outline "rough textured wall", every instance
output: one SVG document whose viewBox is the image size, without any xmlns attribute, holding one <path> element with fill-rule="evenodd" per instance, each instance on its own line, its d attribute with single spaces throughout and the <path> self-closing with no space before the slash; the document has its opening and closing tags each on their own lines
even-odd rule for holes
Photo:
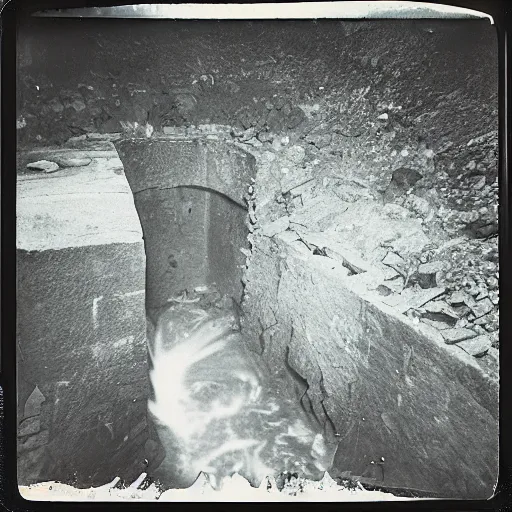
<svg viewBox="0 0 512 512">
<path fill-rule="evenodd" d="M 292 187 L 316 174 L 336 186 L 336 179 L 356 173 L 372 193 L 384 193 L 395 170 L 405 166 L 424 175 L 412 197 L 405 204 L 406 210 L 429 219 L 423 224 L 429 236 L 465 237 L 465 241 L 446 250 L 444 278 L 450 289 L 487 290 L 491 301 L 497 306 L 497 243 L 482 245 L 471 240 L 497 233 L 497 57 L 495 28 L 484 21 L 438 22 L 434 21 L 222 23 L 108 20 L 38 20 L 22 23 L 19 32 L 19 140 L 21 144 L 60 144 L 73 136 L 84 137 L 92 132 L 132 131 L 134 122 L 151 124 L 156 133 L 171 127 L 218 123 L 231 127 L 232 138 L 246 146 L 279 153 L 282 136 L 292 145 L 299 142 L 305 152 L 297 161 L 301 168 L 295 183 L 293 165 L 282 163 Z M 281 215 L 285 204 L 272 202 L 275 215 Z M 494 333 L 498 324 L 495 315 L 486 322 Z M 387 197 L 400 196 L 400 184 Z M 282 189 L 296 197 L 298 191 Z M 432 208 L 440 214 L 429 218 Z M 402 207 L 405 197 L 396 197 Z"/>
<path fill-rule="evenodd" d="M 208 282 L 216 283 L 217 287 L 221 293 L 233 297 L 237 302 L 241 299 L 243 291 L 242 273 L 245 268 L 245 256 L 242 250 L 248 251 L 248 243 L 247 239 L 248 229 L 246 224 L 247 210 L 236 203 L 227 200 L 219 194 L 211 193 L 209 197 L 209 210 L 207 218 L 209 221 L 207 242 L 208 246 Z"/>
<path fill-rule="evenodd" d="M 148 310 L 160 308 L 172 297 L 177 297 L 182 291 L 206 284 L 207 269 L 205 212 L 208 200 L 207 194 L 201 190 L 186 188 L 159 189 L 155 188 L 135 193 L 135 202 L 144 233 L 144 242 L 147 258 L 146 281 Z"/>
<path fill-rule="evenodd" d="M 263 343 L 254 345 L 276 373 L 286 378 L 299 397 L 306 392 L 314 415 L 321 421 L 338 447 L 331 474 L 338 476 L 349 472 L 384 486 L 419 489 L 446 497 L 482 499 L 492 496 L 498 473 L 498 388 L 496 375 L 485 370 L 461 348 L 445 344 L 442 336 L 425 326 L 418 326 L 392 308 L 383 304 L 371 293 L 362 294 L 357 282 L 365 273 L 350 275 L 342 261 L 312 254 L 298 238 L 290 243 L 289 230 L 270 238 L 255 234 L 244 295 L 245 332 Z"/>
<path fill-rule="evenodd" d="M 326 113 L 325 120 L 337 114 L 343 132 L 350 136 L 364 138 L 374 110 L 391 107 L 390 125 L 407 127 L 412 136 L 421 136 L 436 149 L 449 141 L 455 145 L 473 130 L 472 123 L 478 119 L 480 133 L 486 133 L 496 127 L 492 115 L 497 113 L 497 58 L 493 46 L 496 42 L 495 30 L 485 22 L 437 22 L 433 21 L 355 22 L 289 22 L 218 23 L 108 20 L 60 20 L 40 19 L 22 23 L 19 34 L 19 112 L 27 124 L 20 132 L 21 140 L 67 140 L 70 136 L 91 131 L 113 132 L 121 130 L 121 121 L 146 121 L 149 114 L 153 125 L 173 126 L 206 123 L 228 124 L 248 128 L 263 114 L 272 133 L 296 128 L 303 117 L 297 107 L 304 102 L 319 103 L 318 120 Z"/>
</svg>

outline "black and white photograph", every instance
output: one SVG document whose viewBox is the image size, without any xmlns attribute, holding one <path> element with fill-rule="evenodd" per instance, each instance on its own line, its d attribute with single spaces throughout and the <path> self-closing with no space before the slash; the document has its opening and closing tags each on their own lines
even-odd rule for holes
<svg viewBox="0 0 512 512">
<path fill-rule="evenodd" d="M 20 18 L 16 36 L 16 448 L 17 486 L 24 501 L 291 501 L 372 502 L 440 499 L 487 500 L 494 496 L 499 474 L 499 151 L 498 36 L 493 17 L 482 12 L 419 2 L 333 2 L 304 4 L 130 5 L 106 8 L 48 9 Z"/>
</svg>

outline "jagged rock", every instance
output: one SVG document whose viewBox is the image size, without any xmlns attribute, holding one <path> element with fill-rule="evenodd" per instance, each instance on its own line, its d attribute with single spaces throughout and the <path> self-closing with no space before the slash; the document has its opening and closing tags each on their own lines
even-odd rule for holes
<svg viewBox="0 0 512 512">
<path fill-rule="evenodd" d="M 478 335 L 487 335 L 487 332 L 485 328 L 480 325 L 473 323 L 471 327 Z"/>
<path fill-rule="evenodd" d="M 241 142 L 247 141 L 255 137 L 256 133 L 256 129 L 253 127 L 249 127 L 251 128 L 246 129 L 242 135 L 240 140 L 243 141 Z"/>
<path fill-rule="evenodd" d="M 486 238 L 498 234 L 498 226 L 497 219 L 490 221 L 487 219 L 480 219 L 476 221 L 468 224 L 466 227 L 468 231 L 473 237 L 478 238 Z"/>
<path fill-rule="evenodd" d="M 461 328 L 456 328 L 452 329 L 443 330 L 441 334 L 447 344 L 451 344 L 458 343 L 467 339 L 472 338 L 476 336 L 475 332 L 469 329 Z"/>
<path fill-rule="evenodd" d="M 486 354 L 491 347 L 492 344 L 489 336 L 485 335 L 474 337 L 457 343 L 456 345 L 464 350 L 474 357 L 480 357 Z"/>
<path fill-rule="evenodd" d="M 275 109 L 267 113 L 265 117 L 265 123 L 269 131 L 276 133 L 280 133 L 284 128 L 284 117 L 282 113 Z"/>
<path fill-rule="evenodd" d="M 41 427 L 40 416 L 33 416 L 23 420 L 20 424 L 18 430 L 18 437 L 22 437 L 38 433 Z"/>
<path fill-rule="evenodd" d="M 474 281 L 467 290 L 469 295 L 473 297 L 473 298 L 476 303 L 476 297 L 480 294 L 481 290 L 481 289 Z"/>
<path fill-rule="evenodd" d="M 481 317 L 485 315 L 494 309 L 494 306 L 490 299 L 486 298 L 482 300 L 475 303 L 477 304 L 470 306 L 470 307 L 475 317 L 475 319 Z"/>
<path fill-rule="evenodd" d="M 465 328 L 468 324 L 469 323 L 467 319 L 465 318 L 461 318 L 456 322 L 455 327 L 458 328 Z"/>
<path fill-rule="evenodd" d="M 428 313 L 437 314 L 442 314 L 457 320 L 460 319 L 458 315 L 446 302 L 442 301 L 436 301 L 425 304 L 424 308 Z"/>
<path fill-rule="evenodd" d="M 454 292 L 448 299 L 447 302 L 452 305 L 459 305 L 457 306 L 464 305 L 470 307 L 476 304 L 476 301 L 469 294 L 459 290 Z"/>
<path fill-rule="evenodd" d="M 480 190 L 484 187 L 486 183 L 486 179 L 485 176 L 478 176 L 470 180 L 473 190 Z"/>
<path fill-rule="evenodd" d="M 273 150 L 276 152 L 278 152 L 282 149 L 281 142 L 279 139 L 275 138 L 274 139 L 271 145 Z"/>
<path fill-rule="evenodd" d="M 53 98 L 48 104 L 51 109 L 56 113 L 60 113 L 64 110 L 64 106 L 61 101 L 57 98 Z"/>
<path fill-rule="evenodd" d="M 268 237 L 271 237 L 284 231 L 289 227 L 289 216 L 284 216 L 274 221 L 264 225 L 261 228 L 261 234 Z"/>
<path fill-rule="evenodd" d="M 292 109 L 287 118 L 287 125 L 288 129 L 292 130 L 296 128 L 305 121 L 306 117 L 305 113 L 304 113 L 300 107 L 296 107 Z"/>
<path fill-rule="evenodd" d="M 419 283 L 422 288 L 429 288 L 437 286 L 436 275 L 445 269 L 446 265 L 444 262 L 440 261 L 432 261 L 434 262 L 424 263 L 418 266 L 417 277 Z"/>
<path fill-rule="evenodd" d="M 489 293 L 487 289 L 485 288 L 481 289 L 480 289 L 479 293 L 476 297 L 476 300 L 479 301 L 489 296 Z"/>
<path fill-rule="evenodd" d="M 496 330 L 489 333 L 489 336 L 491 340 L 492 344 L 493 347 L 498 346 L 499 346 L 499 332 L 500 331 Z"/>
<path fill-rule="evenodd" d="M 44 172 L 49 173 L 55 172 L 59 170 L 59 166 L 56 162 L 45 160 L 40 160 L 40 161 L 29 163 L 26 167 L 31 170 L 40 171 Z"/>
<path fill-rule="evenodd" d="M 267 131 L 260 131 L 257 136 L 258 140 L 263 143 L 268 142 L 272 142 L 272 141 L 274 137 L 272 133 Z"/>
<path fill-rule="evenodd" d="M 489 297 L 491 301 L 494 305 L 498 305 L 499 303 L 499 293 L 496 291 L 491 291 L 489 295 Z"/>
<path fill-rule="evenodd" d="M 305 156 L 305 150 L 302 146 L 295 145 L 286 149 L 284 153 L 284 157 L 294 163 L 297 164 L 301 163 L 304 160 Z"/>
<path fill-rule="evenodd" d="M 486 281 L 488 286 L 493 290 L 497 289 L 499 283 L 497 278 L 493 276 L 489 276 Z"/>
<path fill-rule="evenodd" d="M 423 306 L 423 312 L 422 319 L 425 323 L 429 323 L 427 320 L 434 322 L 434 326 L 439 329 L 450 328 L 455 327 L 459 318 L 456 312 L 444 301 L 437 301 L 431 302 Z"/>
<path fill-rule="evenodd" d="M 85 109 L 86 107 L 85 103 L 84 102 L 81 98 L 75 98 L 73 102 L 69 105 L 77 112 L 79 112 Z"/>
<path fill-rule="evenodd" d="M 244 142 L 254 147 L 260 147 L 264 144 L 256 137 L 253 137 L 249 139 L 242 142 Z"/>
<path fill-rule="evenodd" d="M 384 204 L 391 202 L 402 196 L 422 178 L 422 174 L 415 170 L 403 167 L 395 170 L 392 174 L 391 180 L 383 195 L 383 200 Z"/>
<path fill-rule="evenodd" d="M 491 318 L 492 313 L 490 313 L 475 319 L 473 323 L 476 325 L 480 325 L 484 326 L 491 322 L 492 319 Z"/>
<path fill-rule="evenodd" d="M 59 166 L 64 168 L 67 167 L 80 167 L 89 165 L 93 159 L 87 157 L 85 158 L 62 157 L 55 157 L 54 159 Z"/>
<path fill-rule="evenodd" d="M 429 202 L 425 199 L 418 196 L 414 194 L 410 194 L 407 199 L 406 204 L 413 212 L 420 216 L 425 217 L 429 214 L 431 210 L 431 206 Z"/>
</svg>

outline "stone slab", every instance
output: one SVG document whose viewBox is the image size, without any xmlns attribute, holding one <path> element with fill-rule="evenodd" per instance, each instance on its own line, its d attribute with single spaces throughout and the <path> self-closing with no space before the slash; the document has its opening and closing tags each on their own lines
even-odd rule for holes
<svg viewBox="0 0 512 512">
<path fill-rule="evenodd" d="M 244 328 L 249 335 L 257 338 L 272 318 L 274 323 L 271 340 L 263 354 L 269 365 L 278 373 L 287 351 L 292 355 L 293 367 L 309 384 L 308 394 L 318 410 L 322 402 L 339 435 L 334 471 L 350 471 L 360 475 L 371 461 L 385 457 L 385 478 L 383 485 L 424 489 L 449 497 L 481 499 L 492 496 L 498 473 L 498 386 L 470 355 L 454 346 L 445 344 L 443 337 L 426 326 L 416 325 L 391 307 L 371 302 L 348 289 L 346 284 L 351 279 L 319 265 L 281 242 L 256 236 L 246 275 Z M 271 266 L 271 255 L 286 254 L 279 265 Z"/>
<path fill-rule="evenodd" d="M 93 157 L 89 166 L 64 169 L 48 176 L 24 174 L 18 176 L 17 305 L 18 327 L 18 362 L 25 381 L 40 388 L 45 400 L 40 408 L 40 433 L 19 441 L 19 450 L 35 447 L 32 437 L 42 436 L 45 478 L 66 481 L 74 479 L 77 486 L 108 482 L 112 478 L 110 461 L 126 435 L 141 419 L 149 392 L 146 339 L 145 287 L 146 261 L 141 226 L 130 188 L 114 151 L 115 158 Z M 38 477 L 30 464 L 20 463 L 19 484 Z M 86 157 L 87 153 L 69 151 L 59 153 L 70 158 Z M 23 424 L 21 432 L 32 432 L 37 427 L 35 418 L 30 426 Z M 124 390 L 122 398 L 118 392 L 122 385 Z M 131 392 L 126 392 L 126 386 L 131 386 Z"/>
<path fill-rule="evenodd" d="M 18 175 L 17 188 L 17 248 L 29 251 L 36 251 L 116 243 L 142 243 L 142 231 L 135 207 L 132 193 L 125 177 L 111 161 L 103 159 L 96 159 L 87 167 L 69 168 L 52 174 Z"/>
</svg>

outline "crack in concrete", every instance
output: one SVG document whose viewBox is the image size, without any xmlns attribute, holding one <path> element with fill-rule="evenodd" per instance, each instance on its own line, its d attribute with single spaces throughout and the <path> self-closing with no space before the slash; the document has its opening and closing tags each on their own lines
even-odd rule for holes
<svg viewBox="0 0 512 512">
<path fill-rule="evenodd" d="M 245 210 L 249 210 L 248 209 L 247 205 L 242 203 L 223 193 L 215 189 L 198 185 L 189 185 L 179 184 L 181 185 L 163 186 L 159 185 L 147 187 L 133 192 L 134 197 L 135 196 L 143 192 L 146 192 L 152 190 L 170 190 L 180 188 L 184 188 L 200 190 L 208 192 L 219 195 L 226 199 L 230 202 L 235 204 L 239 207 Z"/>
<path fill-rule="evenodd" d="M 290 342 L 286 345 L 284 362 L 286 368 L 296 384 L 304 389 L 299 399 L 299 405 L 308 418 L 312 416 L 319 426 L 324 427 L 314 409 L 313 403 L 308 393 L 310 386 L 308 379 L 302 376 L 290 363 L 290 347 L 294 334 L 294 329 L 292 325 L 290 336 Z M 303 401 L 307 400 L 307 406 Z"/>
</svg>

